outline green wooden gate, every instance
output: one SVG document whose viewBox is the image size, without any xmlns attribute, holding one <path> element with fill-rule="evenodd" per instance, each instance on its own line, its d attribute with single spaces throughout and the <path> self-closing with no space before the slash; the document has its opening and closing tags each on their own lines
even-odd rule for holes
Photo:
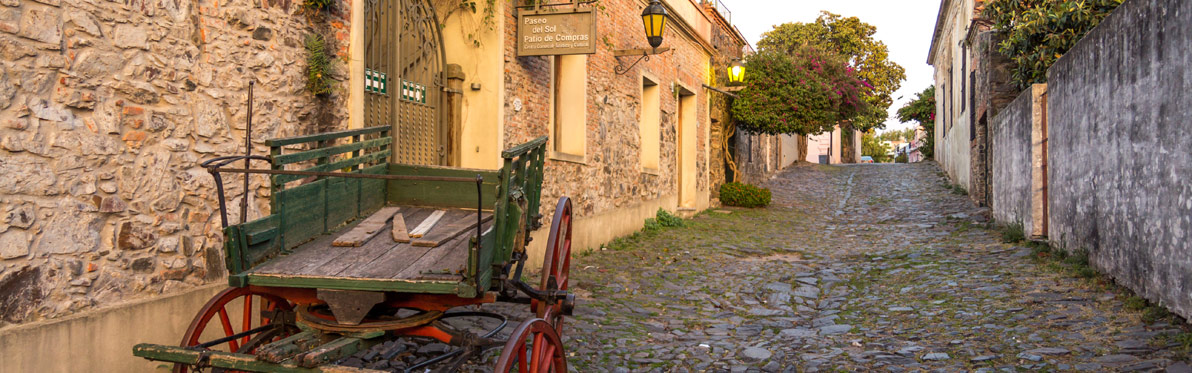
<svg viewBox="0 0 1192 373">
<path fill-rule="evenodd" d="M 444 86 L 443 69 L 445 57 L 439 23 L 433 8 L 427 0 L 365 0 L 365 116 L 365 127 L 387 125 L 393 128 L 393 162 L 417 165 L 443 165 L 447 164 L 446 144 L 448 140 L 447 126 L 443 124 L 443 111 L 442 90 Z"/>
</svg>

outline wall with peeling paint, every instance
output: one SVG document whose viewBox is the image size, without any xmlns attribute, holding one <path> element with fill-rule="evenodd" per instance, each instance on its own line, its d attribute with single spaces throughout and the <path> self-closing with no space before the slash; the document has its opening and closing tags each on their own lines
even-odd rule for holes
<svg viewBox="0 0 1192 373">
<path fill-rule="evenodd" d="M 1069 250 L 1088 249 L 1092 265 L 1113 276 L 1117 282 L 1185 317 L 1192 317 L 1192 137 L 1189 133 L 1192 117 L 1192 2 L 1181 0 L 1131 0 L 1125 2 L 1050 69 L 1048 98 L 1050 214 L 1049 237 L 1055 245 Z"/>
</svg>

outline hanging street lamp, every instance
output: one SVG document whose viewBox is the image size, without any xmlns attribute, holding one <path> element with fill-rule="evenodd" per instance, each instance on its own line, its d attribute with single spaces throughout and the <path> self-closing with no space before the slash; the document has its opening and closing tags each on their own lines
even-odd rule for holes
<svg viewBox="0 0 1192 373">
<path fill-rule="evenodd" d="M 639 49 L 613 50 L 614 57 L 618 58 L 618 64 L 614 70 L 617 75 L 623 75 L 643 60 L 649 61 L 649 56 L 663 53 L 671 49 L 668 47 L 661 47 L 663 41 L 665 29 L 669 15 L 665 6 L 658 0 L 651 0 L 649 4 L 644 8 L 641 14 L 646 38 L 651 49 Z M 619 62 L 621 57 L 631 57 L 633 56 L 640 56 L 636 61 L 628 66 L 625 66 Z"/>
<path fill-rule="evenodd" d="M 742 83 L 744 78 L 745 72 L 745 68 L 738 58 L 731 63 L 727 69 L 728 71 L 728 85 L 738 85 Z"/>
<path fill-rule="evenodd" d="M 651 0 L 650 4 L 644 8 L 641 14 L 648 42 L 652 48 L 658 48 L 662 44 L 668 13 L 664 6 L 657 0 Z"/>
</svg>

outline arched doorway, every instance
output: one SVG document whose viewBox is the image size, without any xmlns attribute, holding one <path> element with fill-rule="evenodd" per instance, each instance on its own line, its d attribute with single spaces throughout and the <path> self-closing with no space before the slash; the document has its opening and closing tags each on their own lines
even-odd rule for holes
<svg viewBox="0 0 1192 373">
<path fill-rule="evenodd" d="M 448 133 L 443 121 L 442 91 L 445 83 L 443 77 L 445 58 L 440 27 L 433 8 L 427 0 L 365 0 L 364 40 L 365 44 L 365 85 L 364 120 L 365 126 L 391 125 L 393 129 L 393 162 L 420 165 L 445 165 L 448 158 Z"/>
</svg>

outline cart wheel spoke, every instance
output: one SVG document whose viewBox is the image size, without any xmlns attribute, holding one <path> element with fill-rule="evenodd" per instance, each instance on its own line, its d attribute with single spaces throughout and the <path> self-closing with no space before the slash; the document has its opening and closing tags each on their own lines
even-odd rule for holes
<svg viewBox="0 0 1192 373">
<path fill-rule="evenodd" d="M 562 343 L 553 325 L 542 319 L 535 318 L 521 323 L 511 335 L 504 347 L 495 367 L 496 372 L 559 372 L 566 372 L 566 364 Z"/>
<path fill-rule="evenodd" d="M 229 288 L 219 293 L 206 303 L 193 320 L 184 335 L 180 345 L 184 347 L 195 346 L 216 338 L 231 336 L 269 323 L 268 319 L 252 313 L 253 308 L 252 303 L 263 302 L 260 310 L 274 310 L 291 311 L 294 307 L 283 298 L 271 294 L 258 292 L 247 288 Z M 249 336 L 209 347 L 210 349 L 228 352 L 250 352 L 256 348 L 255 344 L 263 344 L 279 338 L 284 338 L 292 330 L 286 329 L 271 338 L 254 338 L 257 336 Z M 241 329 L 234 327 L 228 308 L 230 304 L 234 311 L 236 301 L 242 302 Z M 203 336 L 209 326 L 215 328 L 222 336 L 210 334 Z M 174 372 L 188 372 L 187 366 L 175 365 Z M 218 317 L 218 327 L 212 321 Z"/>
<path fill-rule="evenodd" d="M 552 221 L 547 243 L 547 251 L 544 259 L 541 280 L 540 290 L 548 291 L 553 290 L 567 290 L 569 285 L 569 276 L 571 252 L 573 209 L 570 199 L 566 196 L 559 198 Z M 563 319 L 563 307 L 561 302 L 550 304 L 532 301 L 532 309 L 538 317 L 547 321 L 554 326 L 558 334 L 562 335 Z"/>
<path fill-rule="evenodd" d="M 219 318 L 226 338 L 236 334 L 231 325 L 226 309 L 221 307 L 218 311 Z M 228 342 L 230 345 L 230 349 L 234 351 L 239 349 L 239 344 L 237 341 L 233 340 Z"/>
</svg>

